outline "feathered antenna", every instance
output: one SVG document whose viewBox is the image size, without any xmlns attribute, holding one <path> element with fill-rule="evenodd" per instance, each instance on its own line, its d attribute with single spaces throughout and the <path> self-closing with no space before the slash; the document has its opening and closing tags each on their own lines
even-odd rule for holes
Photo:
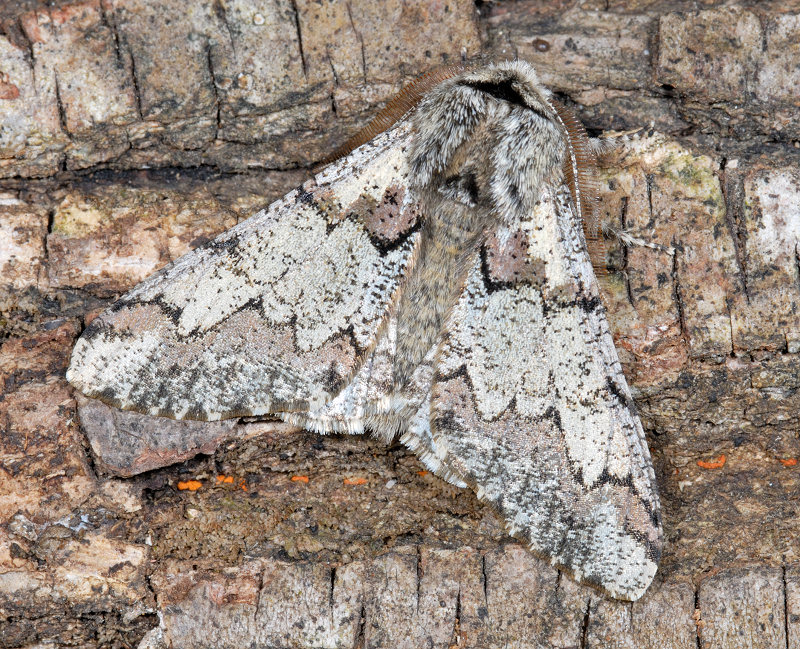
<svg viewBox="0 0 800 649">
<path fill-rule="evenodd" d="M 569 145 L 569 154 L 565 159 L 563 171 L 565 179 L 569 187 L 583 224 L 583 229 L 588 251 L 597 274 L 606 274 L 606 247 L 600 229 L 599 220 L 596 213 L 599 196 L 599 186 L 597 157 L 584 127 L 572 111 L 551 97 L 550 102 L 566 133 Z"/>
<path fill-rule="evenodd" d="M 416 106 L 429 90 L 443 82 L 465 71 L 467 67 L 463 64 L 456 64 L 435 69 L 414 80 L 390 100 L 372 120 L 320 162 L 320 167 L 329 164 L 347 155 L 354 150 L 388 129 L 410 110 Z"/>
</svg>

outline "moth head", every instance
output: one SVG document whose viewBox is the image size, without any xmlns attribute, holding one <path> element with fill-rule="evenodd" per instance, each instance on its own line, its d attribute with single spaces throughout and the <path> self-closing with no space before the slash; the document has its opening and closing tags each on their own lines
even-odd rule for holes
<svg viewBox="0 0 800 649">
<path fill-rule="evenodd" d="M 540 84 L 532 67 L 524 62 L 512 62 L 494 65 L 459 75 L 439 85 L 422 101 L 414 117 L 416 132 L 411 158 L 412 183 L 422 188 L 436 191 L 445 198 L 469 207 L 488 209 L 494 217 L 512 227 L 529 213 L 539 199 L 543 181 L 560 182 L 564 159 L 567 154 L 564 135 L 556 112 L 549 101 L 550 92 Z"/>
<path fill-rule="evenodd" d="M 599 189 L 596 153 L 590 142 L 585 129 L 574 113 L 555 97 L 550 90 L 541 84 L 533 67 L 524 61 L 513 61 L 492 66 L 478 72 L 476 76 L 483 76 L 481 83 L 495 85 L 486 89 L 500 96 L 504 95 L 507 101 L 519 104 L 553 121 L 561 130 L 565 151 L 560 172 L 569 188 L 578 214 L 583 220 L 586 237 L 593 245 L 599 246 L 600 234 L 596 211 Z"/>
<path fill-rule="evenodd" d="M 495 99 L 523 109 L 533 111 L 548 120 L 558 121 L 557 113 L 552 104 L 552 93 L 548 88 L 542 85 L 534 68 L 525 61 L 515 60 L 495 64 L 462 74 L 461 83 L 477 90 Z"/>
<path fill-rule="evenodd" d="M 524 61 L 512 61 L 466 72 L 445 81 L 431 91 L 420 104 L 414 117 L 416 136 L 411 157 L 412 184 L 435 189 L 446 198 L 469 207 L 484 206 L 511 227 L 528 213 L 539 199 L 543 183 L 560 184 L 565 181 L 569 186 L 578 212 L 586 222 L 594 223 L 593 212 L 596 201 L 596 165 L 586 134 L 578 120 L 541 84 L 533 67 Z"/>
</svg>

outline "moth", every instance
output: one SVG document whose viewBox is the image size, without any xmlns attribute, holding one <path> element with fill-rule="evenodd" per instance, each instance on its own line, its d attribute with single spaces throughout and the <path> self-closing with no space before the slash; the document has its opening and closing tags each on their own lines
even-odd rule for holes
<svg viewBox="0 0 800 649">
<path fill-rule="evenodd" d="M 271 414 L 321 433 L 369 432 L 388 441 L 398 436 L 431 471 L 454 484 L 470 487 L 502 516 L 509 532 L 553 564 L 621 599 L 639 599 L 655 576 L 662 545 L 660 510 L 654 474 L 643 431 L 613 343 L 587 247 L 596 193 L 593 148 L 579 122 L 542 86 L 530 64 L 518 60 L 471 70 L 450 70 L 427 77 L 398 98 L 356 140 L 358 147 L 264 210 L 149 277 L 89 324 L 75 346 L 66 378 L 82 393 L 117 407 L 165 417 L 207 420 Z"/>
</svg>

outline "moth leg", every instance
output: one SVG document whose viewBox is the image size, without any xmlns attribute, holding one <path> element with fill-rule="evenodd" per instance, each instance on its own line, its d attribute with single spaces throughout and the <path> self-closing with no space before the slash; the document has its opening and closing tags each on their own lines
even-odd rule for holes
<svg viewBox="0 0 800 649">
<path fill-rule="evenodd" d="M 606 158 L 620 152 L 624 144 L 629 141 L 637 138 L 648 130 L 643 127 L 622 131 L 612 131 L 605 133 L 599 137 L 592 137 L 588 139 L 589 147 L 600 161 L 605 161 Z"/>
<path fill-rule="evenodd" d="M 660 251 L 672 256 L 675 254 L 675 248 L 672 246 L 667 246 L 645 240 L 632 234 L 628 230 L 615 227 L 609 224 L 604 224 L 602 229 L 604 236 L 617 239 L 623 247 L 643 247 Z"/>
</svg>

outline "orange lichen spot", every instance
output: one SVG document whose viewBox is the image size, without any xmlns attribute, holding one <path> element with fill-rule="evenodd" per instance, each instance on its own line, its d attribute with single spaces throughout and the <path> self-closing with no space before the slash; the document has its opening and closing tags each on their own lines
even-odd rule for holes
<svg viewBox="0 0 800 649">
<path fill-rule="evenodd" d="M 796 466 L 798 462 L 797 458 L 782 458 L 784 459 L 779 458 L 779 460 L 784 466 L 789 467 Z"/>
<path fill-rule="evenodd" d="M 364 478 L 345 478 L 342 482 L 346 485 L 350 485 L 357 486 L 366 484 L 367 480 Z"/>
<path fill-rule="evenodd" d="M 722 468 L 725 464 L 727 459 L 725 454 L 721 454 L 716 460 L 712 460 L 708 461 L 698 460 L 697 463 L 698 466 L 705 469 L 715 469 Z"/>
<path fill-rule="evenodd" d="M 420 470 L 416 472 L 419 476 L 424 477 L 428 475 L 429 475 L 429 471 L 425 470 Z"/>
<path fill-rule="evenodd" d="M 235 481 L 233 476 L 228 476 L 221 474 L 216 476 L 216 485 L 233 485 Z M 243 490 L 247 492 L 246 482 L 244 478 L 240 478 L 236 484 Z"/>
<path fill-rule="evenodd" d="M 179 481 L 177 485 L 178 489 L 181 490 L 198 491 L 202 486 L 202 482 L 195 480 L 189 480 L 187 481 Z"/>
<path fill-rule="evenodd" d="M 295 476 L 291 476 L 290 480 L 293 482 L 297 482 L 308 483 L 310 478 L 306 475 L 293 475 Z"/>
</svg>

